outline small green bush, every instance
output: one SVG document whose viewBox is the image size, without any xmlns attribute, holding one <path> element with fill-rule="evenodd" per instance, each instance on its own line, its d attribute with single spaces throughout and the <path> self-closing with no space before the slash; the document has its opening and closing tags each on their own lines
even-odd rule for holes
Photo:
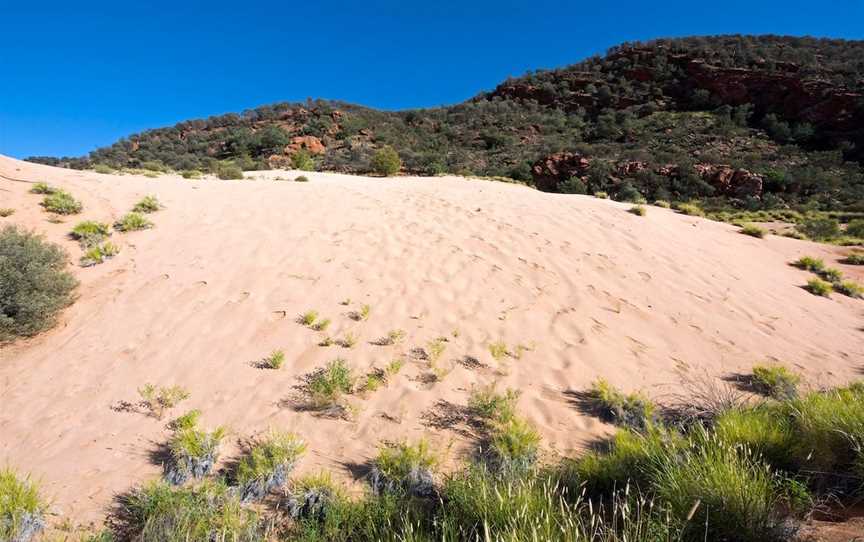
<svg viewBox="0 0 864 542">
<path fill-rule="evenodd" d="M 0 342 L 8 341 L 20 336 L 32 336 L 53 326 L 59 311 L 72 303 L 77 281 L 66 270 L 67 256 L 61 247 L 47 242 L 37 234 L 28 232 L 8 224 L 0 230 Z"/>
<path fill-rule="evenodd" d="M 604 199 L 608 199 L 608 193 L 604 191 L 598 191 L 593 194 L 595 198 Z"/>
<path fill-rule="evenodd" d="M 667 209 L 671 207 L 671 205 L 668 201 L 662 200 L 657 200 L 652 204 L 655 206 Z"/>
<path fill-rule="evenodd" d="M 320 409 L 332 407 L 338 405 L 344 394 L 349 394 L 353 392 L 355 380 L 353 372 L 344 359 L 338 358 L 329 363 L 322 369 L 311 375 L 307 380 L 307 388 L 311 404 L 315 408 Z"/>
<path fill-rule="evenodd" d="M 811 293 L 819 296 L 828 297 L 833 289 L 832 284 L 817 278 L 809 280 L 805 288 Z"/>
<path fill-rule="evenodd" d="M 225 435 L 225 429 L 220 427 L 210 432 L 198 429 L 196 425 L 177 428 L 168 445 L 171 455 L 171 460 L 165 467 L 165 479 L 169 482 L 176 485 L 182 484 L 190 479 L 199 479 L 209 474 L 212 470 L 218 458 L 219 448 Z"/>
<path fill-rule="evenodd" d="M 508 388 L 503 394 L 498 392 L 494 384 L 487 385 L 489 386 L 472 387 L 469 396 L 468 403 L 468 407 L 472 414 L 484 420 L 490 420 L 494 422 L 503 422 L 515 416 L 515 410 L 519 395 L 519 391 Z"/>
<path fill-rule="evenodd" d="M 309 152 L 304 149 L 300 149 L 291 156 L 291 164 L 293 169 L 304 171 L 315 171 L 315 164 Z"/>
<path fill-rule="evenodd" d="M 512 416 L 496 425 L 492 432 L 489 445 L 487 462 L 495 471 L 508 474 L 525 471 L 529 467 L 533 466 L 537 459 L 539 450 L 540 438 L 539 432 L 527 420 Z"/>
<path fill-rule="evenodd" d="M 843 273 L 839 270 L 835 268 L 825 268 L 817 272 L 817 273 L 821 278 L 829 282 L 834 283 L 841 281 L 843 277 Z"/>
<path fill-rule="evenodd" d="M 55 193 L 57 189 L 43 182 L 38 182 L 33 185 L 29 191 L 31 193 L 36 194 L 49 195 Z"/>
<path fill-rule="evenodd" d="M 203 541 L 238 542 L 259 542 L 264 540 L 260 519 L 254 510 L 243 507 L 238 496 L 221 481 L 205 480 L 195 486 L 174 487 L 164 482 L 150 482 L 121 499 L 121 510 L 118 518 L 120 531 L 138 542 L 180 542 Z"/>
<path fill-rule="evenodd" d="M 645 216 L 646 212 L 646 208 L 644 206 L 640 205 L 636 205 L 628 209 L 628 212 L 635 215 L 640 216 Z"/>
<path fill-rule="evenodd" d="M 762 228 L 758 226 L 752 224 L 748 224 L 741 228 L 740 233 L 750 236 L 758 238 L 763 238 L 767 232 Z"/>
<path fill-rule="evenodd" d="M 151 416 L 161 420 L 166 410 L 173 408 L 182 401 L 188 399 L 189 395 L 188 391 L 181 387 L 176 385 L 171 387 L 159 386 L 148 383 L 139 389 L 138 392 L 142 400 L 142 405 L 147 408 Z"/>
<path fill-rule="evenodd" d="M 809 238 L 817 240 L 826 240 L 834 238 L 840 234 L 839 223 L 836 219 L 830 218 L 808 218 L 796 226 L 797 230 Z"/>
<path fill-rule="evenodd" d="M 375 152 L 371 160 L 371 166 L 374 173 L 385 176 L 392 176 L 400 171 L 402 164 L 401 160 L 397 152 L 391 146 L 385 146 Z"/>
<path fill-rule="evenodd" d="M 243 170 L 238 166 L 232 163 L 221 163 L 216 167 L 215 172 L 218 178 L 224 180 L 242 180 L 244 177 Z"/>
<path fill-rule="evenodd" d="M 285 358 L 284 350 L 274 350 L 271 354 L 262 360 L 259 365 L 262 368 L 276 369 L 277 370 L 283 366 Z"/>
<path fill-rule="evenodd" d="M 116 256 L 119 252 L 119 247 L 110 242 L 106 242 L 94 246 L 90 246 L 80 258 L 80 265 L 83 267 L 88 267 L 104 263 L 105 260 Z"/>
<path fill-rule="evenodd" d="M 286 432 L 271 431 L 266 438 L 252 445 L 248 453 L 239 462 L 236 475 L 237 483 L 241 489 L 241 500 L 245 502 L 261 499 L 269 492 L 278 487 L 282 486 L 287 482 L 288 476 L 306 449 L 305 443 L 295 434 Z"/>
<path fill-rule="evenodd" d="M 383 445 L 374 461 L 370 475 L 370 483 L 374 491 L 379 494 L 386 493 L 403 493 L 421 496 L 431 496 L 434 487 L 433 472 L 439 461 L 437 456 L 432 452 L 427 441 L 422 439 L 413 444 L 405 442 Z"/>
<path fill-rule="evenodd" d="M 201 178 L 202 174 L 200 171 L 196 170 L 186 170 L 182 171 L 181 176 L 185 179 L 197 179 Z"/>
<path fill-rule="evenodd" d="M 304 183 L 309 182 L 309 178 L 307 176 L 301 175 L 294 179 L 295 182 L 299 182 Z"/>
<path fill-rule="evenodd" d="M 702 208 L 695 204 L 689 203 L 677 203 L 673 205 L 673 208 L 683 214 L 690 216 L 694 216 L 701 217 L 705 216 L 705 212 Z"/>
<path fill-rule="evenodd" d="M 560 193 L 569 194 L 586 194 L 587 190 L 587 187 L 584 181 L 577 177 L 572 177 L 557 184 L 557 189 Z"/>
<path fill-rule="evenodd" d="M 45 527 L 45 512 L 48 506 L 42 501 L 37 486 L 27 478 L 21 478 L 10 467 L 0 469 L 0 540 L 14 542 L 28 542 L 35 539 Z"/>
<path fill-rule="evenodd" d="M 491 356 L 497 361 L 501 360 L 508 355 L 508 348 L 506 343 L 502 341 L 496 341 L 489 344 L 488 347 Z"/>
<path fill-rule="evenodd" d="M 10 216 L 15 213 L 15 209 L 13 208 L 0 208 L 0 217 L 1 217 L 5 218 Z"/>
<path fill-rule="evenodd" d="M 156 172 L 161 173 L 167 171 L 167 167 L 161 162 L 156 160 L 144 161 L 146 162 L 141 163 L 141 169 L 152 172 Z"/>
<path fill-rule="evenodd" d="M 80 244 L 83 248 L 93 247 L 103 242 L 110 234 L 110 225 L 94 221 L 82 221 L 75 225 L 70 234 L 72 238 L 78 240 Z"/>
<path fill-rule="evenodd" d="M 864 219 L 854 219 L 848 223 L 844 233 L 848 236 L 853 237 L 860 238 L 864 238 Z"/>
<path fill-rule="evenodd" d="M 597 379 L 586 394 L 586 407 L 606 421 L 615 424 L 638 430 L 645 430 L 655 422 L 657 417 L 656 408 L 652 402 L 641 394 L 637 393 L 625 394 L 616 389 L 603 379 Z"/>
<path fill-rule="evenodd" d="M 156 197 L 151 195 L 147 195 L 138 202 L 135 205 L 132 210 L 133 212 L 140 213 L 151 213 L 159 211 L 162 207 L 160 203 Z"/>
<path fill-rule="evenodd" d="M 851 280 L 838 282 L 833 284 L 834 291 L 853 298 L 860 298 L 864 297 L 864 287 L 857 283 Z"/>
<path fill-rule="evenodd" d="M 776 365 L 755 365 L 752 370 L 751 383 L 752 387 L 758 392 L 773 398 L 782 400 L 796 397 L 798 392 L 798 386 L 801 380 L 800 375 L 791 371 L 785 367 Z"/>
<path fill-rule="evenodd" d="M 115 172 L 114 168 L 102 163 L 98 163 L 93 165 L 92 170 L 97 173 L 102 174 L 112 174 Z"/>
<path fill-rule="evenodd" d="M 804 256 L 795 261 L 792 265 L 800 269 L 818 273 L 825 269 L 824 261 L 820 259 L 807 256 Z"/>
<path fill-rule="evenodd" d="M 45 196 L 41 204 L 47 211 L 57 214 L 65 215 L 78 214 L 83 210 L 83 205 L 67 192 L 59 190 L 57 190 Z"/>
<path fill-rule="evenodd" d="M 843 260 L 842 258 L 841 262 L 850 265 L 864 265 L 864 253 L 849 253 Z"/>
<path fill-rule="evenodd" d="M 144 215 L 137 212 L 130 212 L 125 215 L 118 221 L 114 224 L 114 228 L 118 231 L 125 232 L 147 229 L 151 228 L 153 225 L 151 221 L 147 219 Z"/>
<path fill-rule="evenodd" d="M 307 327 L 312 326 L 318 318 L 319 314 L 316 310 L 309 310 L 304 313 L 298 318 L 298 322 Z"/>
</svg>

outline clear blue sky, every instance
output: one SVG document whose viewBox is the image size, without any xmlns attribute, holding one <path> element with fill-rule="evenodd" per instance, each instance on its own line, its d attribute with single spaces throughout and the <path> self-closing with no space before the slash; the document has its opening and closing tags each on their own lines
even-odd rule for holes
<svg viewBox="0 0 864 542">
<path fill-rule="evenodd" d="M 864 0 L 727 0 L 723 2 L 595 0 L 591 2 L 543 0 L 515 2 L 505 0 L 413 2 L 406 0 L 328 1 L 190 1 L 156 2 L 0 0 L 0 153 L 20 157 L 31 155 L 80 155 L 140 130 L 279 101 L 299 101 L 309 97 L 333 98 L 391 110 L 459 102 L 526 70 L 570 64 L 621 42 L 673 36 L 731 33 L 768 33 L 864 39 Z"/>
</svg>

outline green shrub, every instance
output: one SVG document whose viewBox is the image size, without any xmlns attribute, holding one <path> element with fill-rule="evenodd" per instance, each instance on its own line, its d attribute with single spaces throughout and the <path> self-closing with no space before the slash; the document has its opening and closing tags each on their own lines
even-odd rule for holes
<svg viewBox="0 0 864 542">
<path fill-rule="evenodd" d="M 825 268 L 817 272 L 817 273 L 821 278 L 829 282 L 833 283 L 841 281 L 843 277 L 843 273 L 839 270 L 834 268 Z"/>
<path fill-rule="evenodd" d="M 848 236 L 853 237 L 860 238 L 864 238 L 864 219 L 854 219 L 848 223 L 844 233 Z"/>
<path fill-rule="evenodd" d="M 191 429 L 197 426 L 199 420 L 201 415 L 201 410 L 193 409 L 178 417 L 170 422 L 169 428 L 176 431 L 187 429 Z"/>
<path fill-rule="evenodd" d="M 73 302 L 73 292 L 78 283 L 66 270 L 67 255 L 59 246 L 47 242 L 37 234 L 28 232 L 8 224 L 0 230 L 0 342 L 8 341 L 21 336 L 32 336 L 53 326 L 58 312 Z"/>
<path fill-rule="evenodd" d="M 846 264 L 851 265 L 864 265 L 864 253 L 850 253 L 841 261 Z"/>
<path fill-rule="evenodd" d="M 142 405 L 147 408 L 151 415 L 158 419 L 162 419 L 165 411 L 174 407 L 189 397 L 189 393 L 184 388 L 175 385 L 170 387 L 158 386 L 148 383 L 139 389 L 138 392 L 142 400 Z"/>
<path fill-rule="evenodd" d="M 828 297 L 833 289 L 831 284 L 818 278 L 813 279 L 809 280 L 805 288 L 811 293 L 819 296 Z"/>
<path fill-rule="evenodd" d="M 748 224 L 741 228 L 740 233 L 750 236 L 758 238 L 763 238 L 767 232 L 762 228 L 758 226 L 752 224 Z"/>
<path fill-rule="evenodd" d="M 608 422 L 639 430 L 645 430 L 657 420 L 656 408 L 652 402 L 641 394 L 637 393 L 625 394 L 621 392 L 602 379 L 598 379 L 586 394 L 585 402 L 588 409 Z"/>
<path fill-rule="evenodd" d="M 833 284 L 834 291 L 853 298 L 860 298 L 864 297 L 864 287 L 854 281 L 849 280 L 838 282 Z"/>
<path fill-rule="evenodd" d="M 701 217 L 705 216 L 705 212 L 702 208 L 695 204 L 691 203 L 677 203 L 673 205 L 674 209 L 686 215 L 690 216 L 694 216 Z"/>
<path fill-rule="evenodd" d="M 296 182 L 300 182 L 302 183 L 309 182 L 309 178 L 303 175 L 300 175 L 293 180 Z"/>
<path fill-rule="evenodd" d="M 70 194 L 64 191 L 57 190 L 45 196 L 41 204 L 47 211 L 57 214 L 66 215 L 77 214 L 82 211 L 83 205 Z"/>
<path fill-rule="evenodd" d="M 94 221 L 82 221 L 75 225 L 70 234 L 72 238 L 78 240 L 82 247 L 86 248 L 95 246 L 103 242 L 110 234 L 110 225 Z"/>
<path fill-rule="evenodd" d="M 304 313 L 298 318 L 298 322 L 305 326 L 312 326 L 318 318 L 319 314 L 316 310 L 309 310 Z"/>
<path fill-rule="evenodd" d="M 243 170 L 238 166 L 232 163 L 221 163 L 216 167 L 215 172 L 218 178 L 224 180 L 242 180 L 244 177 Z"/>
<path fill-rule="evenodd" d="M 817 240 L 827 240 L 838 236 L 840 232 L 839 223 L 836 219 L 830 218 L 808 218 L 796 226 L 797 230 L 809 238 Z"/>
<path fill-rule="evenodd" d="M 42 501 L 37 486 L 27 478 L 20 478 L 10 467 L 0 469 L 0 540 L 14 542 L 27 542 L 35 539 L 45 527 L 45 512 L 48 506 Z"/>
<path fill-rule="evenodd" d="M 536 462 L 538 455 L 540 440 L 540 434 L 532 424 L 525 420 L 514 416 L 511 416 L 496 424 L 492 432 L 488 448 L 487 461 L 494 471 L 509 474 L 523 472 Z"/>
<path fill-rule="evenodd" d="M 57 189 L 43 182 L 38 182 L 33 185 L 29 191 L 30 193 L 37 194 L 49 195 L 55 193 Z"/>
<path fill-rule="evenodd" d="M 351 369 L 342 358 L 337 358 L 329 363 L 322 369 L 312 374 L 307 380 L 306 388 L 310 397 L 311 407 L 319 409 L 331 407 L 338 405 L 343 395 L 353 393 L 355 378 Z"/>
<path fill-rule="evenodd" d="M 489 344 L 488 348 L 492 357 L 497 361 L 501 360 L 508 355 L 508 348 L 506 343 L 502 341 L 496 341 Z"/>
<path fill-rule="evenodd" d="M 133 212 L 140 213 L 152 213 L 160 210 L 162 207 L 156 196 L 148 195 L 141 199 L 140 201 L 136 203 L 132 210 Z"/>
<path fill-rule="evenodd" d="M 515 409 L 520 393 L 516 390 L 508 388 L 504 393 L 499 393 L 493 383 L 487 386 L 472 387 L 469 396 L 468 403 L 468 407 L 472 414 L 484 420 L 490 420 L 494 422 L 503 422 L 515 416 Z"/>
<path fill-rule="evenodd" d="M 670 203 L 668 201 L 662 200 L 657 200 L 652 204 L 655 206 L 667 209 L 671 207 Z"/>
<path fill-rule="evenodd" d="M 92 170 L 97 173 L 104 174 L 112 174 L 115 172 L 114 168 L 102 163 L 98 163 L 93 165 Z"/>
<path fill-rule="evenodd" d="M 211 472 L 218 458 L 220 444 L 225 435 L 225 429 L 220 427 L 210 432 L 198 429 L 196 424 L 178 428 L 174 433 L 168 444 L 171 456 L 170 462 L 165 465 L 165 479 L 170 483 L 177 485 L 182 484 L 190 479 L 201 479 Z"/>
<path fill-rule="evenodd" d="M 186 170 L 182 171 L 181 176 L 185 179 L 197 179 L 201 178 L 202 174 L 200 171 L 196 170 Z"/>
<path fill-rule="evenodd" d="M 604 191 L 598 191 L 593 194 L 595 198 L 604 199 L 608 199 L 608 193 Z"/>
<path fill-rule="evenodd" d="M 119 247 L 110 242 L 106 242 L 94 246 L 90 246 L 81 257 L 79 262 L 82 267 L 88 267 L 104 263 L 105 260 L 116 256 L 119 252 Z"/>
<path fill-rule="evenodd" d="M 274 350 L 270 355 L 266 357 L 259 363 L 259 367 L 264 368 L 275 369 L 279 369 L 283 366 L 285 358 L 284 350 Z"/>
<path fill-rule="evenodd" d="M 403 493 L 422 496 L 431 496 L 434 486 L 433 472 L 439 461 L 437 456 L 431 451 L 427 441 L 422 439 L 413 444 L 403 442 L 395 444 L 387 444 L 380 447 L 378 455 L 374 460 L 370 474 L 370 483 L 375 493 Z"/>
<path fill-rule="evenodd" d="M 397 152 L 391 146 L 385 146 L 375 152 L 371 160 L 371 166 L 374 173 L 385 176 L 392 176 L 400 171 L 402 164 L 401 160 Z"/>
<path fill-rule="evenodd" d="M 271 431 L 266 438 L 252 445 L 248 454 L 243 457 L 238 464 L 236 477 L 237 483 L 241 489 L 241 500 L 244 502 L 261 499 L 270 491 L 285 484 L 289 475 L 306 448 L 305 444 L 296 434 L 284 432 Z"/>
<path fill-rule="evenodd" d="M 800 269 L 818 273 L 825 269 L 824 261 L 820 259 L 807 256 L 805 256 L 796 261 L 791 264 Z"/>
<path fill-rule="evenodd" d="M 752 370 L 751 383 L 752 387 L 758 392 L 773 398 L 782 400 L 796 397 L 798 392 L 798 386 L 801 379 L 800 375 L 791 371 L 785 367 L 774 365 L 755 365 Z"/>
<path fill-rule="evenodd" d="M 628 209 L 628 212 L 635 215 L 640 216 L 645 216 L 646 212 L 646 208 L 644 206 L 640 205 L 636 205 Z"/>
<path fill-rule="evenodd" d="M 264 542 L 264 538 L 258 516 L 255 512 L 242 506 L 238 496 L 221 481 L 204 480 L 198 485 L 186 487 L 173 487 L 164 482 L 150 482 L 121 499 L 120 523 L 119 530 L 138 542 L 180 542 L 203 541 L 238 542 Z"/>
<path fill-rule="evenodd" d="M 1 217 L 5 218 L 10 216 L 15 213 L 15 209 L 11 208 L 0 208 L 0 217 Z"/>
<path fill-rule="evenodd" d="M 147 229 L 151 228 L 154 225 L 145 216 L 137 212 L 129 212 L 113 225 L 115 229 L 121 232 L 126 232 Z"/>
<path fill-rule="evenodd" d="M 315 171 L 315 164 L 309 153 L 304 149 L 300 149 L 291 156 L 291 164 L 293 169 L 304 171 Z"/>
<path fill-rule="evenodd" d="M 728 444 L 700 430 L 692 439 L 691 444 L 681 450 L 676 458 L 668 458 L 657 465 L 652 473 L 653 487 L 657 497 L 680 522 L 687 522 L 690 539 L 701 540 L 706 522 L 709 526 L 709 541 L 733 540 L 745 542 L 781 541 L 788 539 L 780 529 L 782 518 L 780 514 L 782 505 L 801 506 L 800 502 L 789 502 L 789 495 L 806 494 L 800 487 L 785 480 L 751 455 L 747 449 Z"/>
<path fill-rule="evenodd" d="M 161 173 L 167 171 L 166 166 L 161 162 L 156 160 L 152 160 L 141 163 L 141 169 L 152 172 L 157 172 Z"/>
<path fill-rule="evenodd" d="M 586 184 L 579 177 L 572 177 L 557 184 L 557 190 L 562 193 L 569 194 L 586 194 L 587 190 Z"/>
</svg>

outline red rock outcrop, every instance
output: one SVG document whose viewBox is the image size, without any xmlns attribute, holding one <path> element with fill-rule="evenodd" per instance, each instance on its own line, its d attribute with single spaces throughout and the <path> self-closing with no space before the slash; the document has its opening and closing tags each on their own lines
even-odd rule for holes
<svg viewBox="0 0 864 542">
<path fill-rule="evenodd" d="M 589 161 L 581 155 L 571 152 L 560 152 L 545 157 L 532 164 L 532 176 L 536 187 L 540 190 L 553 192 L 557 190 L 558 183 L 573 177 L 581 177 L 585 175 L 590 165 Z"/>
<path fill-rule="evenodd" d="M 285 147 L 284 154 L 291 155 L 302 149 L 314 155 L 323 154 L 326 150 L 326 148 L 319 138 L 307 135 L 308 136 L 297 136 L 292 138 L 288 146 Z"/>
</svg>

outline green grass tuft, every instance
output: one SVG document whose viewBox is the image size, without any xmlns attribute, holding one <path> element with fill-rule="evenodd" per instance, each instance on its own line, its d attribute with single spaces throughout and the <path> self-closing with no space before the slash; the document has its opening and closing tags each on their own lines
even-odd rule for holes
<svg viewBox="0 0 864 542">
<path fill-rule="evenodd" d="M 70 215 L 80 213 L 83 209 L 83 204 L 67 192 L 60 190 L 55 190 L 44 197 L 41 204 L 47 211 L 61 215 Z"/>
<path fill-rule="evenodd" d="M 690 216 L 702 217 L 705 216 L 705 211 L 700 207 L 696 204 L 692 203 L 674 203 L 673 208 L 683 214 Z"/>
<path fill-rule="evenodd" d="M 820 259 L 807 256 L 803 256 L 791 264 L 800 269 L 810 271 L 816 273 L 820 272 L 825 269 L 824 261 Z"/>
<path fill-rule="evenodd" d="M 629 207 L 628 212 L 637 216 L 645 216 L 646 212 L 647 212 L 645 207 L 641 205 L 636 205 L 630 208 Z"/>
<path fill-rule="evenodd" d="M 313 310 L 308 310 L 299 317 L 298 321 L 303 325 L 307 326 L 312 326 L 318 318 L 319 315 L 317 311 Z"/>
<path fill-rule="evenodd" d="M 864 253 L 859 253 L 855 252 L 849 254 L 840 261 L 848 265 L 864 265 Z"/>
<path fill-rule="evenodd" d="M 752 370 L 751 385 L 757 392 L 766 395 L 775 399 L 789 399 L 797 397 L 798 389 L 801 379 L 800 375 L 791 371 L 785 367 L 774 365 L 755 365 Z"/>
<path fill-rule="evenodd" d="M 585 395 L 584 402 L 587 409 L 605 420 L 609 422 L 638 430 L 643 430 L 651 426 L 656 420 L 656 407 L 650 400 L 639 393 L 624 394 L 612 386 L 603 379 L 599 379 L 593 383 L 591 388 Z"/>
<path fill-rule="evenodd" d="M 384 445 L 379 448 L 378 454 L 374 460 L 370 480 L 372 486 L 376 493 L 403 493 L 430 496 L 433 489 L 433 472 L 439 462 L 438 456 L 431 450 L 428 441 L 422 439 L 413 444 L 405 442 Z"/>
<path fill-rule="evenodd" d="M 314 373 L 307 379 L 306 388 L 310 398 L 311 405 L 318 410 L 339 405 L 343 395 L 352 393 L 354 389 L 355 379 L 353 372 L 344 359 L 338 358 L 333 360 L 320 370 Z"/>
<path fill-rule="evenodd" d="M 180 386 L 172 386 L 168 387 L 155 385 L 148 383 L 137 390 L 142 400 L 142 404 L 150 413 L 154 417 L 161 420 L 165 411 L 175 407 L 181 402 L 189 398 L 189 392 Z"/>
<path fill-rule="evenodd" d="M 162 206 L 156 197 L 151 195 L 147 195 L 138 202 L 135 205 L 132 210 L 133 212 L 140 213 L 151 213 L 159 211 L 162 207 Z"/>
<path fill-rule="evenodd" d="M 502 393 L 498 392 L 494 384 L 487 385 L 489 386 L 472 387 L 468 400 L 468 407 L 472 414 L 484 420 L 490 420 L 494 422 L 502 422 L 514 417 L 517 402 L 520 394 L 517 390 L 508 389 Z"/>
<path fill-rule="evenodd" d="M 43 182 L 38 182 L 33 185 L 29 191 L 31 193 L 36 194 L 49 195 L 55 193 L 57 189 Z"/>
<path fill-rule="evenodd" d="M 0 540 L 14 542 L 26 542 L 38 536 L 45 526 L 45 512 L 47 507 L 40 497 L 38 487 L 27 478 L 21 478 L 12 468 L 7 467 L 0 470 Z"/>
<path fill-rule="evenodd" d="M 841 281 L 833 284 L 833 288 L 836 292 L 854 298 L 860 298 L 864 297 L 864 287 L 854 281 L 849 280 L 845 281 Z"/>
<path fill-rule="evenodd" d="M 805 288 L 811 293 L 819 296 L 828 297 L 833 289 L 831 283 L 822 280 L 817 278 L 809 280 Z"/>
<path fill-rule="evenodd" d="M 283 350 L 279 349 L 280 350 L 274 350 L 270 355 L 261 360 L 259 367 L 264 368 L 279 370 L 283 365 L 285 360 L 285 355 Z"/>
<path fill-rule="evenodd" d="M 657 200 L 652 204 L 655 206 L 667 209 L 671 207 L 671 205 L 668 201 L 662 200 Z"/>
<path fill-rule="evenodd" d="M 288 476 L 306 449 L 306 444 L 295 434 L 287 432 L 272 431 L 263 439 L 253 444 L 246 455 L 241 459 L 237 467 L 236 480 L 242 491 L 241 500 L 245 501 L 261 499 L 270 491 L 285 484 Z"/>
<path fill-rule="evenodd" d="M 740 231 L 742 234 L 762 239 L 767 234 L 766 230 L 758 226 L 751 224 L 749 224 L 742 227 Z"/>
<path fill-rule="evenodd" d="M 121 232 L 137 231 L 151 228 L 154 225 L 145 216 L 137 212 L 130 212 L 125 215 L 113 225 L 115 229 Z"/>
</svg>

